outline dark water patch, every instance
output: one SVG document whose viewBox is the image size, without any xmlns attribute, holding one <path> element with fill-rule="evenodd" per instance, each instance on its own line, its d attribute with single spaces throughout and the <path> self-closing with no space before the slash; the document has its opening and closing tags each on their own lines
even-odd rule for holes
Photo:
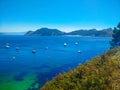
<svg viewBox="0 0 120 90">
<path fill-rule="evenodd" d="M 30 88 L 26 89 L 29 90 L 37 90 L 42 87 L 45 83 L 53 79 L 53 77 L 57 76 L 60 72 L 63 73 L 63 72 L 67 72 L 69 70 L 75 68 L 73 67 L 76 67 L 71 64 L 67 64 L 63 65 L 59 67 L 52 68 L 49 72 L 44 72 L 46 73 L 40 72 L 36 73 L 36 76 L 37 80 L 31 84 Z M 38 86 L 38 88 L 35 88 L 36 83 Z"/>
<path fill-rule="evenodd" d="M 21 72 L 19 73 L 12 78 L 16 81 L 23 81 L 25 76 L 26 76 L 28 72 Z"/>
<path fill-rule="evenodd" d="M 50 68 L 50 66 L 45 64 L 43 65 L 39 66 L 35 66 L 31 68 L 33 69 L 39 69 L 46 68 Z"/>
<path fill-rule="evenodd" d="M 11 80 L 7 80 L 7 82 L 11 82 Z"/>
</svg>

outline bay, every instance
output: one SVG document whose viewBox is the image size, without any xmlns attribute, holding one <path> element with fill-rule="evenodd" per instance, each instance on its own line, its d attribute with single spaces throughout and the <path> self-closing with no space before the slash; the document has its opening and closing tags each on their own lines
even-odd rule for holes
<svg viewBox="0 0 120 90">
<path fill-rule="evenodd" d="M 55 76 L 59 74 L 70 70 L 76 67 L 77 67 L 78 64 L 82 64 L 86 62 L 94 57 L 102 54 L 109 49 L 109 42 L 111 39 L 111 37 L 93 37 L 73 36 L 17 36 L 1 35 L 0 38 L 0 90 L 37 90 L 46 82 L 50 80 Z M 6 44 L 9 44 L 10 48 L 5 48 Z M 36 53 L 32 53 L 32 49 L 36 51 Z M 64 45 L 65 41 L 67 45 L 65 47 Z M 16 47 L 19 47 L 19 50 L 16 50 Z M 78 45 L 75 45 L 76 42 L 78 42 Z M 79 54 L 78 51 L 82 51 Z"/>
</svg>

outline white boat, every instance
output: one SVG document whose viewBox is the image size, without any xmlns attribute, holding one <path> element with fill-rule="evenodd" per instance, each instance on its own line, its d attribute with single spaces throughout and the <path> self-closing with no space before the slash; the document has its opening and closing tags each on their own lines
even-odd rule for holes
<svg viewBox="0 0 120 90">
<path fill-rule="evenodd" d="M 17 58 L 14 56 L 11 58 L 14 60 Z"/>
<path fill-rule="evenodd" d="M 11 46 L 7 45 L 6 44 L 5 48 L 9 48 Z"/>
<path fill-rule="evenodd" d="M 64 46 L 67 46 L 67 43 L 65 41 Z"/>
<path fill-rule="evenodd" d="M 79 51 L 78 49 L 78 53 L 81 53 L 80 49 Z"/>
<path fill-rule="evenodd" d="M 10 48 L 9 43 L 6 43 L 5 48 Z"/>
<path fill-rule="evenodd" d="M 78 42 L 75 42 L 75 45 L 78 45 Z"/>
</svg>

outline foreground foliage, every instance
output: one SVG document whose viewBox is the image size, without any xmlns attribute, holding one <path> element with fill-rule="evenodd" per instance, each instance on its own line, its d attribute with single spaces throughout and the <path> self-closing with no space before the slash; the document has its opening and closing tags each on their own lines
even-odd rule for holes
<svg viewBox="0 0 120 90">
<path fill-rule="evenodd" d="M 40 90 L 120 90 L 120 47 L 119 47 L 112 49 L 105 53 L 104 55 L 93 58 L 92 60 L 88 62 L 83 65 L 79 65 L 77 68 L 66 73 L 60 74 L 57 76 L 51 81 L 46 83 Z"/>
<path fill-rule="evenodd" d="M 113 48 L 117 46 L 120 46 L 120 21 L 118 25 L 117 26 L 117 27 L 114 28 L 112 36 L 113 38 L 110 42 L 111 48 Z"/>
</svg>

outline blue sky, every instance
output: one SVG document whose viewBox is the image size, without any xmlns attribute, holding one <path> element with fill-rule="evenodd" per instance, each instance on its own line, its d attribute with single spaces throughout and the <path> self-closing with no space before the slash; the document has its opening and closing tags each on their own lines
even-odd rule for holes
<svg viewBox="0 0 120 90">
<path fill-rule="evenodd" d="M 42 27 L 55 28 L 57 28 L 63 31 L 69 32 L 70 31 L 81 29 L 86 29 L 95 28 L 100 29 L 112 27 L 116 26 L 117 24 L 120 20 L 120 0 L 0 0 L 0 32 L 22 32 L 30 30 L 35 30 Z"/>
</svg>

